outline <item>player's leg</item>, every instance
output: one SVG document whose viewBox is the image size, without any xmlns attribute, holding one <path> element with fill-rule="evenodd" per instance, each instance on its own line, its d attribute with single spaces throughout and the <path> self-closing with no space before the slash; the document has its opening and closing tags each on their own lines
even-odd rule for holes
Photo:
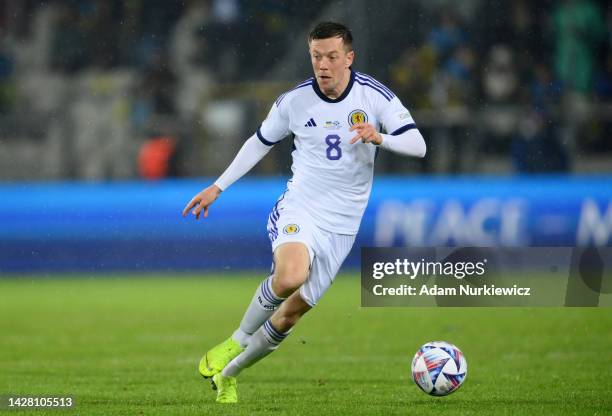
<svg viewBox="0 0 612 416">
<path fill-rule="evenodd" d="M 237 383 L 236 378 L 243 369 L 251 366 L 275 350 L 297 322 L 312 307 L 301 298 L 299 291 L 294 291 L 273 315 L 271 319 L 267 320 L 253 335 L 246 349 L 229 363 L 222 371 L 212 378 L 218 391 L 216 401 L 220 403 L 234 403 L 238 402 L 237 391 Z"/>
<path fill-rule="evenodd" d="M 223 371 L 222 375 L 235 377 L 245 368 L 249 367 L 276 349 L 281 342 L 286 338 L 292 328 L 304 314 L 314 306 L 331 285 L 342 263 L 352 248 L 355 236 L 340 235 L 327 232 L 317 231 L 317 251 L 323 254 L 315 256 L 308 278 L 300 287 L 299 291 L 294 291 L 273 315 L 253 335 L 246 350 L 230 362 Z"/>
<path fill-rule="evenodd" d="M 303 315 L 311 309 L 311 306 L 302 299 L 299 291 L 294 291 L 280 307 L 253 335 L 245 351 L 232 360 L 223 370 L 221 374 L 227 377 L 236 377 L 243 369 L 251 366 L 275 350 L 279 345 L 287 336 L 291 330 Z"/>
<path fill-rule="evenodd" d="M 276 265 L 274 279 L 276 290 L 288 297 L 273 314 L 271 318 L 262 320 L 258 327 L 250 337 L 248 344 L 244 350 L 234 358 L 224 367 L 222 372 L 213 375 L 213 382 L 218 391 L 216 401 L 220 403 L 236 403 L 238 399 L 236 377 L 242 369 L 252 365 L 273 351 L 288 334 L 291 328 L 295 325 L 302 315 L 310 309 L 310 305 L 303 301 L 296 289 L 302 285 L 308 274 L 310 263 L 308 250 L 303 243 L 287 243 L 278 247 L 275 253 L 275 259 Z M 244 330 L 242 323 L 240 330 Z M 275 328 L 282 328 L 280 332 Z"/>
<path fill-rule="evenodd" d="M 242 370 L 251 366 L 274 351 L 287 336 L 302 316 L 314 306 L 331 285 L 342 263 L 350 251 L 355 240 L 355 236 L 336 234 L 318 231 L 314 240 L 318 242 L 316 249 L 318 253 L 323 253 L 315 257 L 307 279 L 299 290 L 293 292 L 272 316 L 252 336 L 246 349 L 230 362 L 220 373 L 215 376 L 215 382 L 219 382 L 218 386 L 224 386 L 218 390 L 217 401 L 223 403 L 233 403 L 237 402 L 236 378 Z"/>
<path fill-rule="evenodd" d="M 268 229 L 273 251 L 273 272 L 270 277 L 263 282 L 255 293 L 238 329 L 233 333 L 232 338 L 244 348 L 248 344 L 250 336 L 270 317 L 283 301 L 305 281 L 308 276 L 310 265 L 314 257 L 312 233 L 313 227 L 303 214 L 283 205 L 277 209 L 276 205 L 268 221 Z"/>
<path fill-rule="evenodd" d="M 275 268 L 271 285 L 271 289 L 282 298 L 287 298 L 305 282 L 308 276 L 311 262 L 311 256 L 307 245 L 302 242 L 287 242 L 278 246 L 274 252 Z"/>
<path fill-rule="evenodd" d="M 238 327 L 230 337 L 207 352 L 200 361 L 199 372 L 205 377 L 211 377 L 220 372 L 229 362 L 246 348 L 253 333 L 266 322 L 283 301 L 292 293 L 301 286 L 308 276 L 311 255 L 307 246 L 303 242 L 289 241 L 278 245 L 274 252 L 274 273 L 264 280 L 257 289 Z"/>
<path fill-rule="evenodd" d="M 283 301 L 302 285 L 308 276 L 310 265 L 310 254 L 306 245 L 301 242 L 286 242 L 275 248 L 274 255 L 274 273 L 261 283 L 252 299 L 242 319 L 239 327 L 232 336 L 242 347 L 246 347 L 252 334 L 265 322 L 266 322 L 279 307 Z"/>
</svg>

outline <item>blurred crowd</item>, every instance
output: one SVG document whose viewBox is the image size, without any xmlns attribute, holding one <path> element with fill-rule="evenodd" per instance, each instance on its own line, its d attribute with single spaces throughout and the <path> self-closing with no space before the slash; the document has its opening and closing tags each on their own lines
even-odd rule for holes
<svg viewBox="0 0 612 416">
<path fill-rule="evenodd" d="M 220 100 L 212 91 L 220 85 L 237 87 L 269 83 L 273 69 L 281 66 L 291 50 L 305 47 L 303 38 L 312 22 L 334 11 L 358 8 L 358 14 L 378 13 L 386 23 L 372 32 L 372 44 L 384 40 L 385 48 L 369 47 L 367 59 L 357 60 L 358 67 L 387 83 L 412 111 L 428 139 L 432 153 L 422 164 L 408 165 L 392 156 L 382 157 L 379 169 L 387 173 L 418 169 L 431 172 L 487 172 L 474 162 L 490 159 L 495 166 L 503 159 L 514 172 L 561 172 L 585 169 L 580 160 L 588 159 L 592 170 L 604 170 L 612 158 L 612 10 L 606 1 L 588 0 L 491 0 L 390 2 L 377 7 L 363 1 L 223 0 L 0 0 L 0 155 L 0 178 L 63 177 L 98 179 L 213 174 L 226 164 L 241 136 L 251 132 L 275 96 L 256 104 L 243 98 Z M 263 167 L 263 173 L 284 172 L 289 155 Z M 217 124 L 219 132 L 210 133 Z"/>
<path fill-rule="evenodd" d="M 591 0 L 532 1 L 519 0 L 514 1 L 482 1 L 468 14 L 461 14 L 461 6 L 440 8 L 438 3 L 429 9 L 423 3 L 423 10 L 432 26 L 420 30 L 418 43 L 405 49 L 390 70 L 389 78 L 400 96 L 407 97 L 413 108 L 430 109 L 439 113 L 442 108 L 456 117 L 449 117 L 450 145 L 454 150 L 451 171 L 461 171 L 461 148 L 468 141 L 477 143 L 480 151 L 509 153 L 515 172 L 569 171 L 573 163 L 585 153 L 612 152 L 612 112 L 612 8 L 608 2 Z"/>
</svg>

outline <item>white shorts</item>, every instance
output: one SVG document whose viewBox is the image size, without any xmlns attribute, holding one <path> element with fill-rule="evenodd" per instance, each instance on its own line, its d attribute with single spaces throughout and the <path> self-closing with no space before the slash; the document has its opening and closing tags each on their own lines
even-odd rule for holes
<svg viewBox="0 0 612 416">
<path fill-rule="evenodd" d="M 282 197 L 273 208 L 268 220 L 268 231 L 273 253 L 279 245 L 290 242 L 300 242 L 306 245 L 309 251 L 311 268 L 307 279 L 300 288 L 300 295 L 309 306 L 314 307 L 333 282 L 342 264 L 353 246 L 356 236 L 352 235 L 339 234 L 323 230 L 313 224 L 309 216 L 299 209 L 295 209 L 282 201 Z"/>
</svg>

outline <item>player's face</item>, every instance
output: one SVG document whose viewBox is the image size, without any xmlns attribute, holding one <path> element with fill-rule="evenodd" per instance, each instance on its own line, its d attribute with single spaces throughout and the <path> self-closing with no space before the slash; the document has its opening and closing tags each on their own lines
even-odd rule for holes
<svg viewBox="0 0 612 416">
<path fill-rule="evenodd" d="M 319 86 L 325 93 L 342 93 L 338 89 L 345 86 L 348 82 L 349 73 L 348 69 L 352 64 L 354 56 L 354 51 L 346 51 L 343 41 L 339 36 L 333 38 L 312 40 L 309 45 L 310 54 L 314 73 Z"/>
</svg>

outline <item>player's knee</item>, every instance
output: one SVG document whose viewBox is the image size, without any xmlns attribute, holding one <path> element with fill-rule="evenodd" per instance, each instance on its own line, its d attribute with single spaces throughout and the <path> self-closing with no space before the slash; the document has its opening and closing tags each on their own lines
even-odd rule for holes
<svg viewBox="0 0 612 416">
<path fill-rule="evenodd" d="M 303 283 L 306 279 L 306 276 L 302 276 L 298 271 L 293 273 L 283 274 L 275 274 L 275 277 L 273 281 L 273 289 L 276 294 L 281 297 L 287 297 L 297 290 Z"/>
<path fill-rule="evenodd" d="M 286 261 L 279 265 L 276 268 L 272 284 L 275 292 L 278 296 L 287 297 L 302 285 L 308 276 L 308 267 L 298 262 Z"/>
</svg>

